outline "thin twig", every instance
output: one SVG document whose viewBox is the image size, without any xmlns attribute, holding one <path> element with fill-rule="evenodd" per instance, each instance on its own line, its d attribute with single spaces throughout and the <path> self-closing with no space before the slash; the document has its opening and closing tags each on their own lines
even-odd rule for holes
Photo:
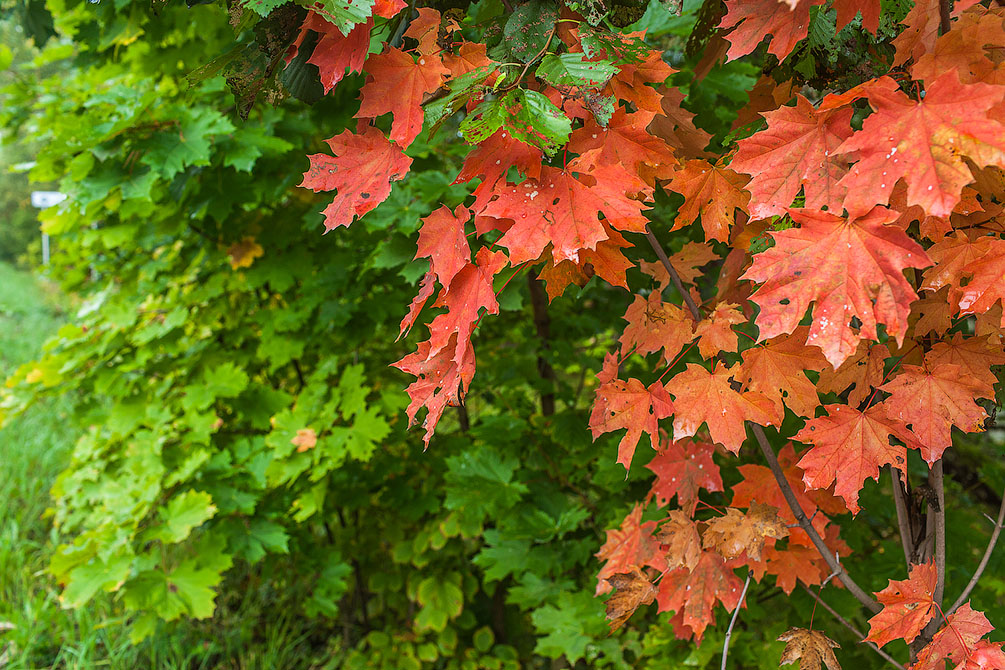
<svg viewBox="0 0 1005 670">
<path fill-rule="evenodd" d="M 729 646 L 733 629 L 750 583 L 750 572 L 748 571 L 744 585 L 738 602 L 735 608 L 725 635 L 721 665 L 721 670 L 726 670 L 728 653 Z"/>
<path fill-rule="evenodd" d="M 977 568 L 972 577 L 963 591 L 951 607 L 946 612 L 946 616 L 950 615 L 958 609 L 969 597 L 986 568 L 988 564 L 997 542 L 1005 521 L 1005 491 L 1003 491 L 1002 497 L 1002 501 L 992 534 L 984 554 Z"/>
<path fill-rule="evenodd" d="M 913 552 L 913 539 L 910 529 L 910 523 L 909 514 L 905 499 L 905 493 L 900 474 L 900 470 L 891 466 L 890 469 L 893 494 L 897 516 L 898 527 L 906 566 L 910 569 Z"/>
<path fill-rule="evenodd" d="M 832 615 L 835 619 L 849 630 L 858 638 L 860 642 L 865 644 L 891 664 L 902 670 L 907 670 L 904 666 L 872 642 L 866 642 L 862 633 L 830 606 L 819 596 L 803 584 L 802 588 L 821 606 Z"/>
<path fill-rule="evenodd" d="M 847 588 L 862 604 L 876 614 L 882 607 L 850 577 L 824 542 L 803 511 L 782 470 L 761 426 L 750 422 L 749 425 L 792 512 L 799 524 L 809 536 L 811 540 L 832 571 L 836 573 Z M 684 290 L 680 278 L 659 242 L 647 226 L 646 237 L 673 281 L 680 291 L 695 321 L 701 321 L 700 311 L 688 292 Z"/>
<path fill-rule="evenodd" d="M 872 612 L 878 613 L 881 607 L 874 599 L 851 578 L 837 560 L 806 516 L 779 464 L 776 456 L 761 426 L 751 423 L 751 429 L 768 464 L 792 512 L 803 529 L 809 536 L 812 542 L 833 572 L 835 572 L 854 597 Z"/>
<path fill-rule="evenodd" d="M 667 271 L 672 281 L 677 289 L 681 294 L 685 303 L 696 322 L 701 321 L 702 317 L 699 309 L 689 292 L 685 288 L 678 274 L 671 264 L 669 259 L 658 240 L 653 234 L 647 224 L 646 229 L 646 237 L 661 263 Z"/>
</svg>

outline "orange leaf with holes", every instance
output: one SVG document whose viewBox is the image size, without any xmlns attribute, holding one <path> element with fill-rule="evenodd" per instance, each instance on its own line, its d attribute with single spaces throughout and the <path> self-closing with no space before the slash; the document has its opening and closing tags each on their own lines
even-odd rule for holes
<svg viewBox="0 0 1005 670">
<path fill-rule="evenodd" d="M 679 507 L 689 516 L 693 516 L 698 502 L 698 493 L 701 488 L 710 492 L 723 491 L 723 485 L 718 466 L 713 462 L 714 445 L 685 439 L 675 441 L 653 458 L 646 467 L 657 476 L 649 495 L 654 496 L 659 506 L 666 506 L 675 495 Z"/>
<path fill-rule="evenodd" d="M 901 230 L 884 225 L 896 219 L 898 214 L 877 206 L 867 215 L 857 219 L 846 219 L 824 212 L 791 209 L 792 219 L 800 224 L 800 228 L 770 232 L 776 245 L 754 257 L 754 262 L 742 278 L 763 283 L 750 298 L 762 308 L 756 320 L 762 340 L 793 331 L 812 302 L 813 320 L 806 343 L 820 347 L 830 363 L 836 368 L 855 351 L 859 339 L 877 339 L 876 325 L 885 324 L 889 335 L 901 343 L 906 333 L 911 304 L 918 296 L 902 272 L 907 268 L 924 268 L 931 264 L 922 247 Z M 862 321 L 856 333 L 850 324 L 852 317 Z"/>
<path fill-rule="evenodd" d="M 657 420 L 671 416 L 673 412 L 673 405 L 670 397 L 660 382 L 655 382 L 647 388 L 637 379 L 632 378 L 626 381 L 615 379 L 603 384 L 598 388 L 589 423 L 594 440 L 605 433 L 626 428 L 626 433 L 619 444 L 617 462 L 629 469 L 636 446 L 643 432 L 649 435 L 652 448 L 656 449 L 659 428 Z"/>
<path fill-rule="evenodd" d="M 744 188 L 750 179 L 730 169 L 717 166 L 703 160 L 690 160 L 672 176 L 668 188 L 684 196 L 685 199 L 670 230 L 676 230 L 693 223 L 700 217 L 705 239 L 727 242 L 737 211 L 744 212 L 751 196 Z"/>
<path fill-rule="evenodd" d="M 725 516 L 711 518 L 703 535 L 703 546 L 707 549 L 714 549 L 726 559 L 736 558 L 746 554 L 752 561 L 759 561 L 767 538 L 781 539 L 789 535 L 788 529 L 778 514 L 778 509 L 755 501 L 745 513 L 733 507 L 727 508 Z"/>
<path fill-rule="evenodd" d="M 728 612 L 737 607 L 743 583 L 735 576 L 730 565 L 716 552 L 704 551 L 693 571 L 682 568 L 668 572 L 660 582 L 657 598 L 660 612 L 672 610 L 680 616 L 681 623 L 692 631 L 697 641 L 700 641 L 707 626 L 715 622 L 714 608 L 720 602 Z"/>
<path fill-rule="evenodd" d="M 912 566 L 909 575 L 909 579 L 900 581 L 890 580 L 887 587 L 876 594 L 877 600 L 883 605 L 883 609 L 869 620 L 870 630 L 865 639 L 882 646 L 894 640 L 902 639 L 909 643 L 917 637 L 921 631 L 938 613 L 933 597 L 938 577 L 934 561 L 928 563 Z"/>
<path fill-rule="evenodd" d="M 687 364 L 687 369 L 669 381 L 665 387 L 674 398 L 674 436 L 678 439 L 695 435 L 702 424 L 706 423 L 712 440 L 724 446 L 733 453 L 737 453 L 746 436 L 745 420 L 758 424 L 778 426 L 783 417 L 772 401 L 762 394 L 754 392 L 738 392 L 731 386 L 731 377 L 734 371 L 721 366 L 714 372 L 710 372 L 700 365 Z"/>
</svg>

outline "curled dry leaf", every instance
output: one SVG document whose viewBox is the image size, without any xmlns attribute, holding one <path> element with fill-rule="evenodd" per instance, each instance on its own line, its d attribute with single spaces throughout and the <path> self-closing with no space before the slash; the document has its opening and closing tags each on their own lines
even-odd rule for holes
<svg viewBox="0 0 1005 670">
<path fill-rule="evenodd" d="M 691 571 L 697 565 L 702 553 L 702 540 L 695 522 L 682 510 L 674 510 L 669 513 L 668 519 L 659 528 L 654 535 L 655 539 L 662 545 L 667 545 L 666 556 L 667 564 L 669 569 L 684 567 Z"/>
<path fill-rule="evenodd" d="M 779 636 L 778 640 L 786 642 L 779 665 L 785 665 L 799 660 L 799 670 L 819 670 L 823 665 L 829 670 L 842 670 L 832 649 L 841 647 L 821 632 L 798 628 L 793 628 Z"/>
<path fill-rule="evenodd" d="M 754 501 L 746 513 L 734 508 L 727 508 L 725 516 L 715 518 L 710 521 L 703 537 L 704 548 L 714 548 L 726 559 L 736 558 L 746 553 L 751 560 L 760 560 L 765 541 L 769 537 L 778 539 L 787 537 L 789 533 L 785 524 L 779 516 L 777 508 Z"/>
<path fill-rule="evenodd" d="M 613 575 L 607 579 L 616 590 L 606 603 L 606 613 L 610 628 L 612 633 L 622 626 L 640 606 L 651 604 L 654 600 L 658 590 L 638 569 L 632 572 Z"/>
</svg>

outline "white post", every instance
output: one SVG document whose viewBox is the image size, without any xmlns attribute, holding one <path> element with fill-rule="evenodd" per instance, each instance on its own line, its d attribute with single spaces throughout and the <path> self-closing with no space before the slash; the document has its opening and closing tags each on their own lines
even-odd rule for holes
<svg viewBox="0 0 1005 670">
<path fill-rule="evenodd" d="M 54 191 L 35 191 L 31 192 L 31 205 L 40 209 L 44 209 L 53 206 L 66 199 L 67 195 L 63 193 Z M 48 266 L 50 261 L 50 253 L 49 236 L 44 232 L 41 233 L 42 251 L 42 261 L 43 265 Z"/>
</svg>

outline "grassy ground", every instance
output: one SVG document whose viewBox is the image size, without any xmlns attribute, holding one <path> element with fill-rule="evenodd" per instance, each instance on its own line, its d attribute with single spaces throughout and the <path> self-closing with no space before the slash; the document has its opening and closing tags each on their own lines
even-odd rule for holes
<svg viewBox="0 0 1005 670">
<path fill-rule="evenodd" d="M 58 588 L 44 572 L 54 539 L 45 514 L 49 488 L 60 470 L 74 439 L 68 415 L 70 408 L 67 399 L 56 399 L 38 406 L 0 430 L 0 623 L 0 648 L 0 667 L 4 670 L 28 667 L 86 667 L 94 661 L 120 655 L 117 649 L 129 650 L 125 634 L 117 626 L 100 624 L 107 614 L 101 606 L 90 612 L 63 611 L 57 600 Z M 0 263 L 0 380 L 18 365 L 35 357 L 47 336 L 60 324 L 58 296 L 31 276 Z"/>
<path fill-rule="evenodd" d="M 275 606 L 274 595 L 224 588 L 216 616 L 205 622 L 187 622 L 167 627 L 137 648 L 129 643 L 127 622 L 117 616 L 110 597 L 98 597 L 81 610 L 64 610 L 58 602 L 59 587 L 45 571 L 54 545 L 58 542 L 45 513 L 50 504 L 48 493 L 75 440 L 69 399 L 59 398 L 39 405 L 0 430 L 0 670 L 55 668 L 132 670 L 136 668 L 278 670 L 319 666 L 309 658 L 308 631 L 302 622 L 289 621 Z M 0 262 L 0 383 L 17 365 L 34 359 L 45 340 L 62 322 L 60 295 L 32 276 Z"/>
</svg>

